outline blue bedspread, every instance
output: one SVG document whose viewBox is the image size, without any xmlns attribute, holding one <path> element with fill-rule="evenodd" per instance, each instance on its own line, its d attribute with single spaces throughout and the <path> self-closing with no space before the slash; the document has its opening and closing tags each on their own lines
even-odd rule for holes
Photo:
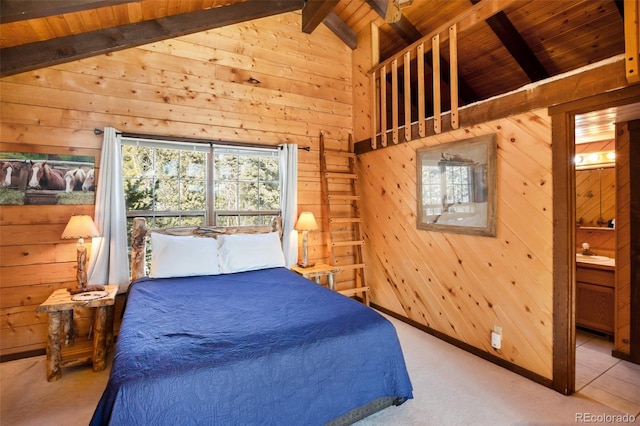
<svg viewBox="0 0 640 426">
<path fill-rule="evenodd" d="M 370 308 L 309 281 L 283 267 L 218 276 L 139 280 L 130 289 L 109 382 L 90 424 L 133 425 L 179 425 L 196 424 L 219 425 L 322 425 L 379 397 L 398 397 L 401 401 L 412 398 L 412 389 L 395 329 L 390 322 Z"/>
</svg>

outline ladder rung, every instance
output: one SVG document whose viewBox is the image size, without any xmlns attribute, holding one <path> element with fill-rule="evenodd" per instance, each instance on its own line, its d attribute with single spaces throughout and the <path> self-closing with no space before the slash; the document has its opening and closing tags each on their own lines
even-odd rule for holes
<svg viewBox="0 0 640 426">
<path fill-rule="evenodd" d="M 333 194 L 335 195 L 328 195 L 328 199 L 331 201 L 332 200 L 339 200 L 343 201 L 350 200 L 360 200 L 360 196 L 358 195 L 339 195 Z"/>
<path fill-rule="evenodd" d="M 332 242 L 331 245 L 335 247 L 342 246 L 360 246 L 364 245 L 364 240 L 356 240 L 354 241 L 340 241 Z"/>
<path fill-rule="evenodd" d="M 363 222 L 362 218 L 350 217 L 333 217 L 335 218 L 330 218 L 329 221 L 331 224 L 338 223 L 361 223 Z"/>
<path fill-rule="evenodd" d="M 367 286 L 362 286 L 364 287 L 359 287 L 348 289 L 338 290 L 338 294 L 339 293 L 346 296 L 352 296 L 356 294 L 365 292 L 369 291 L 369 287 Z"/>
<path fill-rule="evenodd" d="M 326 178 L 343 179 L 352 179 L 354 180 L 359 179 L 358 178 L 357 174 L 352 173 L 336 172 L 326 172 L 325 175 Z"/>
<path fill-rule="evenodd" d="M 324 149 L 324 155 L 327 156 L 333 156 L 344 157 L 349 158 L 354 157 L 357 155 L 355 153 L 347 151 L 328 150 Z"/>
</svg>

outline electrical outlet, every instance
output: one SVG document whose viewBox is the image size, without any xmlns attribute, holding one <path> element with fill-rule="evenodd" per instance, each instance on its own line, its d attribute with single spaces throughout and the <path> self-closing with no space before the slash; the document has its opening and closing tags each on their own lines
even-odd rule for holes
<svg viewBox="0 0 640 426">
<path fill-rule="evenodd" d="M 501 344 L 502 336 L 494 331 L 494 332 L 491 333 L 491 346 L 496 349 L 501 349 Z"/>
</svg>

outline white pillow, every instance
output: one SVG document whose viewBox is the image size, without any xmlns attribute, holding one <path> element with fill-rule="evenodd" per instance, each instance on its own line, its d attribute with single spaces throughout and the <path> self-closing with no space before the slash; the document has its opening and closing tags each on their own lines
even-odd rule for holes
<svg viewBox="0 0 640 426">
<path fill-rule="evenodd" d="M 216 275 L 220 273 L 217 257 L 217 243 L 215 238 L 187 236 L 174 236 L 157 233 L 151 233 L 151 240 L 152 256 L 150 278 L 160 278 L 205 275 Z"/>
<path fill-rule="evenodd" d="M 219 264 L 221 273 L 229 273 L 268 268 L 285 266 L 285 261 L 278 232 L 272 232 L 261 234 L 239 234 L 221 235 L 217 237 L 218 241 L 218 248 Z"/>
</svg>

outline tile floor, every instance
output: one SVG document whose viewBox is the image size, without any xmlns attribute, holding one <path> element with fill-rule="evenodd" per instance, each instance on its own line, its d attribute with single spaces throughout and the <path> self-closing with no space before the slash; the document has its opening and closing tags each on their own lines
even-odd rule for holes
<svg viewBox="0 0 640 426">
<path fill-rule="evenodd" d="M 640 366 L 611 356 L 613 345 L 608 338 L 589 333 L 578 329 L 576 336 L 576 393 L 584 396 L 625 413 L 633 414 L 637 417 L 640 416 Z"/>
</svg>

